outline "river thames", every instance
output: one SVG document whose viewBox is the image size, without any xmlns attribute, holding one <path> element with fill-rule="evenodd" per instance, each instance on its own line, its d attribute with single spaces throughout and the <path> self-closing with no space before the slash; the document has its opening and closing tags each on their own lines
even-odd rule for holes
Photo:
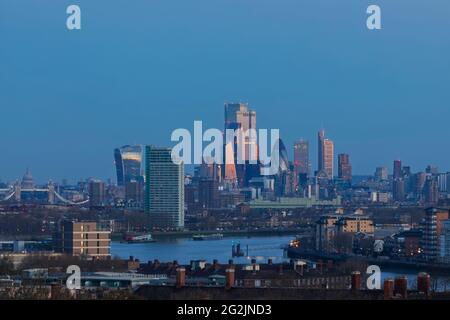
<svg viewBox="0 0 450 320">
<path fill-rule="evenodd" d="M 228 237 L 218 240 L 209 240 L 195 241 L 190 238 L 182 238 L 160 239 L 156 242 L 150 243 L 138 243 L 132 244 L 116 242 L 112 242 L 111 249 L 111 255 L 119 257 L 123 259 L 133 256 L 143 262 L 150 260 L 158 259 L 162 262 L 168 262 L 176 260 L 181 264 L 189 264 L 191 260 L 199 260 L 203 259 L 212 262 L 215 258 L 221 263 L 227 263 L 229 259 L 233 259 L 237 263 L 244 263 L 254 258 L 261 262 L 270 258 L 275 262 L 280 262 L 285 259 L 282 247 L 288 244 L 290 240 L 294 239 L 294 236 L 267 236 L 265 237 Z M 240 242 L 241 248 L 245 252 L 245 257 L 236 257 L 232 258 L 232 245 Z"/>
<path fill-rule="evenodd" d="M 160 238 L 157 242 L 147 243 L 137 243 L 133 244 L 117 242 L 112 241 L 111 248 L 111 256 L 123 259 L 127 259 L 131 256 L 139 260 L 143 263 L 157 259 L 162 262 L 170 262 L 176 260 L 181 264 L 190 264 L 190 260 L 205 260 L 211 263 L 215 258 L 221 263 L 228 263 L 228 259 L 233 259 L 235 263 L 248 263 L 251 259 L 255 259 L 259 262 L 264 262 L 271 258 L 275 264 L 287 260 L 282 247 L 287 245 L 296 236 L 254 236 L 250 237 L 225 237 L 219 240 L 211 240 L 195 241 L 190 238 Z M 407 276 L 409 287 L 414 287 L 416 284 L 417 273 L 410 270 L 382 270 L 381 279 L 392 278 L 401 275 Z M 450 277 L 444 276 L 435 277 L 431 276 L 438 282 L 437 286 L 439 291 L 450 291 Z M 232 245 L 240 243 L 242 249 L 245 253 L 243 257 L 232 257 Z"/>
</svg>

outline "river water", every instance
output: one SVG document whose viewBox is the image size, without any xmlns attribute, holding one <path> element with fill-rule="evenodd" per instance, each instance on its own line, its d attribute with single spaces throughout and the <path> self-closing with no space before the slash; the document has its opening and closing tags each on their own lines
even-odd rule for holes
<svg viewBox="0 0 450 320">
<path fill-rule="evenodd" d="M 276 263 L 288 260 L 284 255 L 283 246 L 287 245 L 295 236 L 256 236 L 252 237 L 228 237 L 218 240 L 212 240 L 194 241 L 190 238 L 178 238 L 158 239 L 158 241 L 153 243 L 140 243 L 132 244 L 116 242 L 112 242 L 111 247 L 111 256 L 127 259 L 131 256 L 145 262 L 156 259 L 162 262 L 170 262 L 176 260 L 181 264 L 189 264 L 191 260 L 198 260 L 203 259 L 211 262 L 216 258 L 221 264 L 228 263 L 228 259 L 233 259 L 235 263 L 249 263 L 251 259 L 255 259 L 260 262 L 264 262 L 270 258 Z M 416 281 L 417 273 L 409 270 L 395 270 L 383 271 L 381 277 L 382 282 L 387 278 L 394 278 L 400 275 L 405 275 L 408 279 L 408 287 L 413 288 L 416 286 Z M 430 276 L 437 281 L 436 288 L 440 291 L 450 291 L 450 274 L 447 278 L 442 276 L 436 277 Z M 241 248 L 245 253 L 244 257 L 232 257 L 232 245 L 240 242 Z"/>
<path fill-rule="evenodd" d="M 191 260 L 198 260 L 203 259 L 212 262 L 215 258 L 221 263 L 227 263 L 229 259 L 233 259 L 237 263 L 243 263 L 254 258 L 261 262 L 270 258 L 275 262 L 280 262 L 284 260 L 282 246 L 287 245 L 294 236 L 269 236 L 267 237 L 228 237 L 218 240 L 211 240 L 195 241 L 189 238 L 167 239 L 160 239 L 156 242 L 150 243 L 138 243 L 132 244 L 116 242 L 112 242 L 111 247 L 111 253 L 113 257 L 127 258 L 131 256 L 138 259 L 142 262 L 157 259 L 162 262 L 170 262 L 176 260 L 181 264 L 189 264 Z M 236 257 L 232 258 L 232 245 L 240 242 L 241 248 L 245 252 L 245 257 Z"/>
</svg>

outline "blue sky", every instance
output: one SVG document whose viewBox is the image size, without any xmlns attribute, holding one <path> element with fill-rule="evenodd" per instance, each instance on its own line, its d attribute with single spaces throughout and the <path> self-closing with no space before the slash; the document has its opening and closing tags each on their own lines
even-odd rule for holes
<svg viewBox="0 0 450 320">
<path fill-rule="evenodd" d="M 400 158 L 417 172 L 432 162 L 445 171 L 450 170 L 449 126 L 450 108 L 450 2 L 446 0 L 341 0 L 105 0 L 61 1 L 47 0 L 0 0 L 0 109 L 1 113 L 0 178 L 5 181 L 20 178 L 28 165 L 38 181 L 68 179 L 72 181 L 81 177 L 114 178 L 113 148 L 130 143 L 169 145 L 172 130 L 179 127 L 192 128 L 194 120 L 204 120 L 204 127 L 223 127 L 223 102 L 228 101 L 245 101 L 257 111 L 258 128 L 279 128 L 286 145 L 291 146 L 295 138 L 304 137 L 311 141 L 311 159 L 316 163 L 316 133 L 321 126 L 325 127 L 328 137 L 335 141 L 336 153 L 349 153 L 356 174 L 373 173 L 375 166 L 392 166 L 392 160 Z M 369 4 L 378 4 L 382 10 L 382 31 L 369 31 L 366 27 L 366 9 Z M 69 4 L 79 4 L 82 11 L 82 31 L 66 30 L 66 9 Z"/>
</svg>

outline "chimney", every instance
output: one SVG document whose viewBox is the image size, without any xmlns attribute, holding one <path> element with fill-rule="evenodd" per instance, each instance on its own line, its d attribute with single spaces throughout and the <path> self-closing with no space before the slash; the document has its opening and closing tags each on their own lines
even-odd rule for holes
<svg viewBox="0 0 450 320">
<path fill-rule="evenodd" d="M 384 299 L 387 300 L 391 299 L 393 298 L 394 288 L 394 280 L 392 279 L 385 279 L 384 284 Z"/>
<path fill-rule="evenodd" d="M 176 286 L 177 288 L 181 288 L 185 286 L 185 283 L 186 271 L 184 267 L 180 267 L 176 269 Z"/>
<path fill-rule="evenodd" d="M 235 269 L 231 268 L 227 268 L 229 269 L 226 269 L 226 289 L 229 289 L 233 287 L 235 282 Z"/>
<path fill-rule="evenodd" d="M 301 265 L 300 263 L 300 273 L 303 277 L 304 267 L 303 262 Z"/>
<path fill-rule="evenodd" d="M 332 270 L 333 268 L 333 260 L 328 260 L 327 263 L 327 270 Z"/>
<path fill-rule="evenodd" d="M 403 298 L 406 298 L 407 296 L 407 277 L 405 276 L 398 276 L 400 277 L 396 277 L 394 283 L 394 293 L 399 295 Z"/>
<path fill-rule="evenodd" d="M 133 256 L 129 256 L 129 261 L 134 261 L 134 257 Z"/>
<path fill-rule="evenodd" d="M 229 259 L 228 262 L 228 264 L 231 265 L 229 266 L 234 265 L 234 260 L 233 259 Z"/>
<path fill-rule="evenodd" d="M 59 283 L 55 282 L 53 282 L 52 284 L 51 282 L 50 299 L 58 299 L 59 295 L 60 295 L 61 287 Z"/>
<path fill-rule="evenodd" d="M 321 260 L 320 259 L 317 263 L 317 268 L 321 275 L 323 272 L 323 261 Z"/>
<path fill-rule="evenodd" d="M 427 296 L 429 296 L 430 292 L 430 275 L 424 272 L 422 272 L 418 274 L 417 281 L 417 287 L 419 292 L 422 293 L 423 293 Z"/>
<path fill-rule="evenodd" d="M 268 261 L 268 265 L 272 265 L 273 263 L 273 262 L 272 258 L 269 258 Z"/>
<path fill-rule="evenodd" d="M 351 290 L 355 292 L 360 290 L 361 288 L 361 273 L 358 271 L 353 271 L 351 274 Z"/>
<path fill-rule="evenodd" d="M 217 259 L 214 259 L 213 261 L 213 265 L 212 265 L 214 269 L 214 270 L 218 270 L 219 268 L 219 264 Z"/>
</svg>

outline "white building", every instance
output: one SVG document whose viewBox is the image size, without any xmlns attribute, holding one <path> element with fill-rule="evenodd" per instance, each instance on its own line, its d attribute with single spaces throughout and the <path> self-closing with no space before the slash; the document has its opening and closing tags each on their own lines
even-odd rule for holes
<svg viewBox="0 0 450 320">
<path fill-rule="evenodd" d="M 166 148 L 146 146 L 145 183 L 146 183 L 145 198 L 145 212 L 149 214 L 150 218 L 150 222 L 153 227 L 165 229 L 180 229 L 184 227 L 184 164 L 180 161 L 173 161 L 171 155 L 171 148 Z"/>
</svg>

